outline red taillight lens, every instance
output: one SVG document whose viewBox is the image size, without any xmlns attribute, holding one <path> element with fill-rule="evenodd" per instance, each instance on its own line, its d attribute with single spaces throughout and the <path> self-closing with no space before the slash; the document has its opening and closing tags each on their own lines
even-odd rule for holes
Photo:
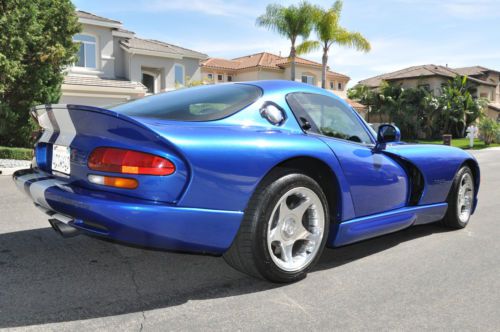
<svg viewBox="0 0 500 332">
<path fill-rule="evenodd" d="M 129 150 L 114 148 L 109 148 L 101 147 L 95 149 L 91 154 L 88 161 L 88 167 L 93 170 L 107 172 L 127 174 L 148 175 L 169 175 L 175 173 L 175 165 L 170 161 L 161 157 L 146 153 Z"/>
</svg>

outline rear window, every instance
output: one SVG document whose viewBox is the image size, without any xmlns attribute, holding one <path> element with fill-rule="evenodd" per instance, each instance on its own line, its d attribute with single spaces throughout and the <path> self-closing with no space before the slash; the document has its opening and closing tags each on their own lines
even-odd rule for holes
<svg viewBox="0 0 500 332">
<path fill-rule="evenodd" d="M 147 117 L 149 118 L 180 121 L 209 121 L 221 119 L 231 115 L 235 113 L 256 101 L 262 94 L 261 89 L 255 86 L 242 84 L 223 84 L 219 85 L 211 85 L 187 88 L 144 98 L 110 108 L 114 111 L 131 116 Z"/>
</svg>

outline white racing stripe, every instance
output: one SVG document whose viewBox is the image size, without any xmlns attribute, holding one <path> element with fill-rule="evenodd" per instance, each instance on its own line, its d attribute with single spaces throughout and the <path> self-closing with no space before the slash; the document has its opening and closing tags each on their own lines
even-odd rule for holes
<svg viewBox="0 0 500 332">
<path fill-rule="evenodd" d="M 47 111 L 44 109 L 38 109 L 37 112 L 37 119 L 40 126 L 44 129 L 54 131 L 52 130 L 54 129 L 52 124 L 50 121 Z"/>
<path fill-rule="evenodd" d="M 39 204 L 46 208 L 51 209 L 50 205 L 47 202 L 45 198 L 45 193 L 47 189 L 58 184 L 62 184 L 64 183 L 60 181 L 55 179 L 47 179 L 49 180 L 44 180 L 33 183 L 29 188 L 31 196 L 35 203 Z"/>
<path fill-rule="evenodd" d="M 15 181 L 16 185 L 20 191 L 25 192 L 24 188 L 24 184 L 28 181 L 33 179 L 41 177 L 40 175 L 32 173 L 33 174 L 28 174 L 21 176 L 17 177 L 17 180 Z"/>
<path fill-rule="evenodd" d="M 49 142 L 54 132 L 53 130 L 49 129 L 45 129 L 42 135 L 39 140 L 39 142 L 45 142 L 45 143 Z"/>
<path fill-rule="evenodd" d="M 65 109 L 53 107 L 52 111 L 53 113 L 60 131 L 59 135 L 56 140 L 54 144 L 59 145 L 66 146 L 70 146 L 73 140 L 76 136 L 76 129 L 72 120 L 70 116 L 70 112 L 67 108 Z"/>
</svg>

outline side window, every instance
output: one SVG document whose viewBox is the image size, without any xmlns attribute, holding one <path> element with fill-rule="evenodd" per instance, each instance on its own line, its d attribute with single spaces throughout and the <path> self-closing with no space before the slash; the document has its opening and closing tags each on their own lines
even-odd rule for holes
<svg viewBox="0 0 500 332">
<path fill-rule="evenodd" d="M 78 59 L 74 66 L 80 67 L 89 68 L 96 68 L 97 61 L 96 60 L 96 38 L 92 36 L 88 35 L 81 34 L 77 34 L 73 37 L 73 41 L 79 44 Z"/>
<path fill-rule="evenodd" d="M 185 85 L 184 74 L 184 66 L 183 66 L 179 64 L 175 64 L 174 67 L 175 80 L 175 84 Z"/>
<path fill-rule="evenodd" d="M 294 93 L 287 95 L 286 99 L 297 119 L 304 118 L 311 122 L 312 129 L 323 135 L 351 141 L 364 144 L 371 144 L 373 143 L 368 133 L 352 110 L 339 101 L 331 97 L 323 95 L 308 93 Z"/>
</svg>

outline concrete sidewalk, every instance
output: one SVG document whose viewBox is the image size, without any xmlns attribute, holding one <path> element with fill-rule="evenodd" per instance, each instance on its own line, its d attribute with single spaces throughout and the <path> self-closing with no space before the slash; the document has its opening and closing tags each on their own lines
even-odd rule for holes
<svg viewBox="0 0 500 332">
<path fill-rule="evenodd" d="M 31 161 L 23 160 L 4 159 L 0 159 L 0 175 L 11 175 L 16 171 L 22 169 L 30 168 Z"/>
</svg>

